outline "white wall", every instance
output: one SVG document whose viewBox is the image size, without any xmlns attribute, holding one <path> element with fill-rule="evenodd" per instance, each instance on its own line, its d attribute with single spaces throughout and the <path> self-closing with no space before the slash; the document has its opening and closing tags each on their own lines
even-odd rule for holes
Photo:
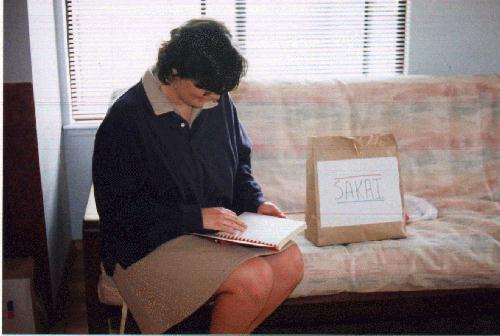
<svg viewBox="0 0 500 336">
<path fill-rule="evenodd" d="M 4 3 L 4 49 L 4 82 L 14 83 L 23 82 L 32 82 L 30 50 L 28 23 L 28 16 L 26 0 L 5 0 Z"/>
<path fill-rule="evenodd" d="M 55 299 L 61 281 L 64 264 L 72 237 L 70 227 L 65 163 L 62 145 L 62 113 L 64 105 L 61 93 L 61 86 L 58 68 L 59 60 L 56 46 L 55 19 L 53 3 L 49 0 L 16 0 L 19 6 L 27 3 L 29 28 L 32 75 L 36 117 L 40 167 L 49 257 L 53 294 Z"/>
<path fill-rule="evenodd" d="M 500 0 L 412 0 L 410 11 L 410 23 L 408 73 L 413 74 L 438 75 L 487 74 L 500 73 Z"/>
<path fill-rule="evenodd" d="M 68 173 L 68 191 L 70 214 L 70 219 L 73 239 L 82 239 L 82 224 L 92 182 L 91 169 L 91 164 L 95 135 L 98 127 L 87 127 L 65 126 L 63 135 L 66 161 L 65 163 Z"/>
</svg>

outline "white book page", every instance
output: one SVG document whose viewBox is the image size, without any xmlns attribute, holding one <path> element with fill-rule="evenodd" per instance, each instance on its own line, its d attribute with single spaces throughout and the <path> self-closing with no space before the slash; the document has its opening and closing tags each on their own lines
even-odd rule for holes
<svg viewBox="0 0 500 336">
<path fill-rule="evenodd" d="M 399 221 L 403 218 L 399 181 L 398 162 L 396 157 L 379 157 L 373 158 L 326 161 L 317 162 L 320 219 L 321 227 L 350 226 L 354 225 L 379 223 Z"/>
<path fill-rule="evenodd" d="M 246 212 L 238 216 L 247 226 L 246 230 L 235 235 L 236 237 L 243 238 L 275 244 L 279 244 L 283 239 L 287 238 L 291 235 L 301 231 L 301 229 L 305 229 L 305 222 L 292 220 L 270 216 L 268 216 Z"/>
</svg>

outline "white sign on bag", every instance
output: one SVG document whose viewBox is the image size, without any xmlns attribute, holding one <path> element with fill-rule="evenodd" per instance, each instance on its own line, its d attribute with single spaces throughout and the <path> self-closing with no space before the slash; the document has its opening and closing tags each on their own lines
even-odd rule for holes
<svg viewBox="0 0 500 336">
<path fill-rule="evenodd" d="M 396 157 L 378 157 L 371 158 L 325 161 L 317 161 L 317 168 L 320 218 L 321 227 L 349 226 L 365 224 L 371 224 L 401 221 L 403 214 L 399 181 L 398 161 Z"/>
</svg>

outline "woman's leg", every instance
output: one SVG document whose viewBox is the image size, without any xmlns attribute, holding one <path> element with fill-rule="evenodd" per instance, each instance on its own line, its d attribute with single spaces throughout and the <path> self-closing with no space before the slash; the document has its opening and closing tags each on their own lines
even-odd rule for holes
<svg viewBox="0 0 500 336">
<path fill-rule="evenodd" d="M 229 276 L 216 293 L 216 297 L 210 330 L 211 333 L 250 333 L 286 299 L 303 277 L 303 262 L 300 250 L 294 245 L 277 254 L 250 259 L 241 265 Z"/>
<path fill-rule="evenodd" d="M 302 279 L 303 277 L 304 267 L 302 255 L 297 245 L 293 245 L 280 253 L 261 257 L 263 259 L 271 266 L 274 277 L 273 286 L 268 299 L 262 310 L 250 326 L 250 331 L 254 330 L 259 325 L 288 297 Z"/>
<path fill-rule="evenodd" d="M 233 271 L 217 291 L 212 316 L 210 327 L 210 333 L 238 334 L 251 332 L 250 326 L 263 309 L 265 303 L 267 302 L 273 286 L 273 273 L 269 264 L 260 257 L 256 257 L 246 261 Z"/>
</svg>

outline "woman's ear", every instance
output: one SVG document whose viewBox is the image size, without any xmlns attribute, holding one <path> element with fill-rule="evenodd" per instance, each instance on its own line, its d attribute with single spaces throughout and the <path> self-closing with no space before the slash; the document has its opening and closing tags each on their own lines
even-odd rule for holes
<svg viewBox="0 0 500 336">
<path fill-rule="evenodd" d="M 178 73 L 176 69 L 174 68 L 172 68 L 172 74 L 173 76 L 177 76 Z"/>
</svg>

